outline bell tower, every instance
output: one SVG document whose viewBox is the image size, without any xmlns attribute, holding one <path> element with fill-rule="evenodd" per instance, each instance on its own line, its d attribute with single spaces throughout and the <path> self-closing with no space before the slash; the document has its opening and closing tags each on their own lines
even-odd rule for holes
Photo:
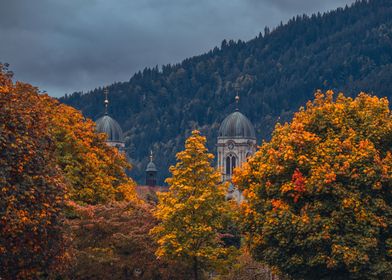
<svg viewBox="0 0 392 280">
<path fill-rule="evenodd" d="M 123 132 L 120 126 L 116 120 L 109 116 L 108 109 L 109 102 L 108 95 L 108 89 L 106 86 L 104 90 L 105 98 L 104 102 L 105 110 L 105 115 L 100 118 L 96 120 L 96 131 L 100 133 L 106 133 L 107 137 L 106 143 L 110 146 L 116 147 L 119 151 L 125 153 L 125 144 L 123 136 Z"/>
<path fill-rule="evenodd" d="M 153 161 L 153 153 L 151 150 L 150 155 L 150 162 L 149 162 L 145 171 L 146 173 L 146 185 L 151 187 L 155 187 L 157 184 L 157 174 L 158 170 L 157 170 L 156 166 Z"/>
<path fill-rule="evenodd" d="M 254 127 L 247 117 L 240 112 L 238 106 L 240 97 L 239 99 L 238 93 L 235 98 L 236 103 L 236 107 L 235 111 L 226 117 L 221 124 L 218 135 L 217 144 L 217 165 L 218 169 L 222 175 L 222 182 L 228 181 L 231 182 L 234 168 L 241 166 L 247 159 L 247 158 L 255 153 L 256 149 L 256 136 Z M 231 184 L 227 197 L 236 199 L 239 203 L 243 199 L 241 193 Z"/>
<path fill-rule="evenodd" d="M 236 108 L 234 112 L 225 118 L 220 127 L 218 137 L 217 150 L 218 168 L 222 175 L 222 181 L 230 181 L 234 168 L 238 167 L 251 155 L 253 155 L 256 150 L 256 139 L 254 127 L 247 117 L 241 113 L 238 108 L 239 98 L 238 93 L 235 98 L 236 104 Z"/>
</svg>

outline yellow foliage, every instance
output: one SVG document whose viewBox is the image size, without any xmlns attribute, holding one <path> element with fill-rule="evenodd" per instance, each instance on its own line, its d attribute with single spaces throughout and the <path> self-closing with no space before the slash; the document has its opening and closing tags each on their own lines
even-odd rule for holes
<svg viewBox="0 0 392 280">
<path fill-rule="evenodd" d="M 209 153 L 205 145 L 206 139 L 197 131 L 193 131 L 191 136 L 186 140 L 185 150 L 177 154 L 178 163 L 170 168 L 172 176 L 165 181 L 169 184 L 169 192 L 159 194 L 159 202 L 155 214 L 160 222 L 151 232 L 159 245 L 156 256 L 177 260 L 197 266 L 196 270 L 223 267 L 235 249 L 231 247 L 225 247 L 219 237 L 224 229 L 225 223 L 230 217 L 231 204 L 225 201 L 225 195 L 228 186 L 220 184 L 220 174 L 210 165 L 214 155 Z"/>
<path fill-rule="evenodd" d="M 73 108 L 60 103 L 54 99 L 46 95 L 39 95 L 36 101 L 43 105 L 44 113 L 48 116 L 50 123 L 49 129 L 54 139 L 56 146 L 56 150 L 57 162 L 65 177 L 68 183 L 67 189 L 69 198 L 81 204 L 95 204 L 104 203 L 115 200 L 136 201 L 136 193 L 134 189 L 134 183 L 124 172 L 131 167 L 123 154 L 119 153 L 116 148 L 108 146 L 105 141 L 107 135 L 95 133 L 95 122 L 85 118 L 80 112 Z"/>
<path fill-rule="evenodd" d="M 392 203 L 390 186 L 392 186 L 392 117 L 387 99 L 361 93 L 355 99 L 339 94 L 334 100 L 332 90 L 324 94 L 320 92 L 315 93 L 315 100 L 295 114 L 291 123 L 277 124 L 270 142 L 265 142 L 256 153 L 242 168 L 236 170 L 233 180 L 243 191 L 248 203 L 243 208 L 248 241 L 256 255 L 262 260 L 287 272 L 297 271 L 299 279 L 305 275 L 325 275 L 331 273 L 336 269 L 364 277 L 359 271 L 363 269 L 370 274 L 391 271 L 392 263 L 385 259 L 385 251 L 383 246 L 392 233 Z M 297 263 L 299 255 L 313 265 L 305 267 Z M 326 267 L 331 270 L 316 270 L 317 267 Z M 370 269 L 381 269 L 376 273 Z"/>
</svg>

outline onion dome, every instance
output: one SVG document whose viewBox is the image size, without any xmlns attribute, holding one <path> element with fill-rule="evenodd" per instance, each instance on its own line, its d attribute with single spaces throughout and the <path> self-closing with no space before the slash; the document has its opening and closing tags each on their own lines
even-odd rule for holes
<svg viewBox="0 0 392 280">
<path fill-rule="evenodd" d="M 149 162 L 146 169 L 146 172 L 152 172 L 150 171 L 157 172 L 157 169 L 155 164 L 153 163 L 155 162 Z"/>
<path fill-rule="evenodd" d="M 104 89 L 105 98 L 104 102 L 105 108 L 105 115 L 97 120 L 96 123 L 96 131 L 100 133 L 105 133 L 107 136 L 107 142 L 123 142 L 123 133 L 121 128 L 117 121 L 112 118 L 108 115 L 108 106 L 109 102 L 108 97 L 108 88 Z"/>
<path fill-rule="evenodd" d="M 233 113 L 226 117 L 222 123 L 219 130 L 218 138 L 237 138 L 256 139 L 255 131 L 254 127 L 247 117 L 245 116 L 237 110 Z"/>
<path fill-rule="evenodd" d="M 107 114 L 97 120 L 96 123 L 96 131 L 100 133 L 106 133 L 107 135 L 107 141 L 114 142 L 123 142 L 123 133 L 121 128 L 117 121 L 116 121 L 108 115 Z"/>
<path fill-rule="evenodd" d="M 153 158 L 153 154 L 151 150 L 150 155 L 150 161 L 147 166 L 145 171 L 148 172 L 156 172 L 158 171 L 155 164 L 154 165 Z"/>
</svg>

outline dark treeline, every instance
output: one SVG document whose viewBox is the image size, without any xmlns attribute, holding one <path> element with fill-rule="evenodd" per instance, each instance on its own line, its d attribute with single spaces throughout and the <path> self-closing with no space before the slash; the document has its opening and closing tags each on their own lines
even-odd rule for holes
<svg viewBox="0 0 392 280">
<path fill-rule="evenodd" d="M 214 152 L 216 139 L 220 123 L 234 108 L 233 101 L 237 89 L 241 97 L 240 110 L 254 123 L 260 144 L 263 139 L 268 138 L 276 122 L 289 120 L 294 112 L 312 98 L 316 89 L 342 91 L 349 95 L 356 95 L 360 90 L 391 98 L 392 70 L 392 1 L 388 0 L 357 1 L 350 7 L 340 8 L 330 13 L 298 16 L 272 30 L 266 29 L 250 42 L 226 40 L 218 47 L 205 54 L 186 59 L 180 64 L 145 69 L 135 74 L 129 81 L 110 85 L 110 113 L 120 124 L 125 132 L 127 152 L 134 166 L 133 177 L 142 184 L 150 148 L 154 151 L 157 165 L 160 170 L 160 184 L 168 174 L 168 167 L 175 162 L 175 153 L 182 149 L 185 138 L 193 128 L 198 128 L 207 136 L 209 149 Z M 103 90 L 98 88 L 84 94 L 77 92 L 64 97 L 60 100 L 79 109 L 88 117 L 95 119 L 103 114 Z"/>
</svg>

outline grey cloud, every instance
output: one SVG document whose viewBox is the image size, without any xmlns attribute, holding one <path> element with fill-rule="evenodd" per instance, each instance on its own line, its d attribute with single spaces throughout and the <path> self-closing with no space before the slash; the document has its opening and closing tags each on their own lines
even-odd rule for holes
<svg viewBox="0 0 392 280">
<path fill-rule="evenodd" d="M 317 0 L 248 0 L 255 4 L 260 5 L 269 5 L 274 7 L 281 11 L 286 13 L 291 12 L 303 14 L 301 13 L 314 13 L 320 11 L 322 12 L 336 8 L 345 6 L 346 4 L 350 4 L 355 1 L 337 0 L 325 0 L 327 1 Z"/>
<path fill-rule="evenodd" d="M 118 0 L 114 1 L 100 0 L 42 0 L 38 1 L 24 0 L 0 0 L 0 61 L 10 63 L 16 78 L 36 85 L 55 97 L 78 90 L 86 90 L 116 81 L 128 80 L 133 73 L 146 67 L 178 62 L 187 57 L 200 54 L 220 44 L 223 39 L 248 40 L 255 36 L 266 26 L 273 26 L 298 14 L 329 10 L 353 2 L 353 0 L 258 0 Z"/>
</svg>

